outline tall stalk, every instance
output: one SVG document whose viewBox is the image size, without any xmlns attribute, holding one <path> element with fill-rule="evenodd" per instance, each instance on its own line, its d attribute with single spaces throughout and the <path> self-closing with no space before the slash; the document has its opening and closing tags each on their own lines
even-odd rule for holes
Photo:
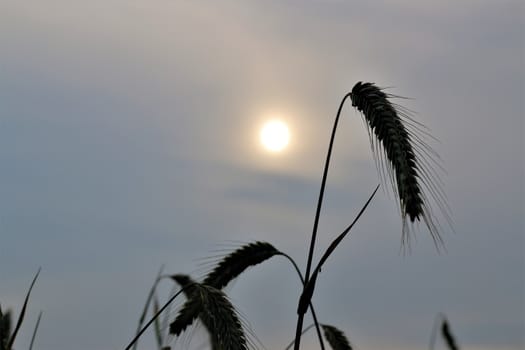
<svg viewBox="0 0 525 350">
<path fill-rule="evenodd" d="M 305 282 L 304 286 L 307 287 L 310 277 L 312 262 L 314 252 L 318 226 L 320 215 L 324 194 L 329 166 L 336 132 L 342 108 L 347 98 L 351 96 L 351 93 L 347 93 L 341 101 L 334 123 L 327 153 L 320 190 L 314 222 L 312 234 L 305 275 Z M 298 312 L 298 316 L 295 341 L 294 350 L 299 350 L 303 324 L 304 320 L 304 312 Z"/>
<path fill-rule="evenodd" d="M 294 349 L 299 350 L 304 316 L 315 288 L 316 277 L 320 267 L 346 234 L 346 230 L 330 246 L 313 274 L 311 274 L 311 269 L 320 214 L 334 140 L 342 108 L 347 98 L 351 98 L 353 106 L 363 115 L 368 128 L 372 149 L 383 172 L 390 181 L 398 202 L 403 225 L 402 243 L 409 245 L 410 232 L 416 222 L 423 221 L 427 227 L 438 251 L 444 245 L 439 231 L 440 227 L 427 200 L 431 199 L 451 225 L 446 198 L 432 164 L 439 165 L 432 157 L 437 155 L 418 134 L 426 133 L 420 124 L 412 119 L 410 111 L 399 105 L 392 103 L 389 99 L 399 97 L 385 92 L 373 83 L 358 82 L 343 98 L 339 107 L 334 124 L 325 163 L 309 251 L 305 276 L 305 285 L 299 301 L 296 335 Z M 357 220 L 375 193 L 374 192 L 359 214 Z"/>
</svg>

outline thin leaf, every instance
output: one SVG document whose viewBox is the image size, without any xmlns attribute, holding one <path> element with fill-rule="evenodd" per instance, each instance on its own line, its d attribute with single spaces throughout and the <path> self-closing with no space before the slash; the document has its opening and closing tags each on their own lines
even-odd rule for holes
<svg viewBox="0 0 525 350">
<path fill-rule="evenodd" d="M 352 223 L 332 242 L 323 255 L 313 273 L 311 277 L 308 281 L 300 298 L 298 309 L 298 314 L 304 314 L 307 309 L 313 294 L 314 289 L 317 276 L 320 271 L 322 266 L 338 245 L 352 228 L 359 219 L 364 212 L 371 201 L 379 188 L 379 184 L 373 192 Z"/>
<path fill-rule="evenodd" d="M 176 298 L 178 296 L 184 292 L 184 289 L 181 289 L 181 290 L 174 294 L 163 306 L 163 307 L 158 310 L 143 328 L 139 330 L 135 336 L 128 345 L 124 350 L 128 350 L 132 348 L 136 343 L 141 336 L 149 327 L 160 315 Z"/>
<path fill-rule="evenodd" d="M 446 319 L 444 319 L 442 324 L 442 328 L 441 329 L 443 338 L 445 342 L 450 350 L 459 350 L 459 348 L 456 342 L 454 337 L 451 332 L 449 325 Z"/>
<path fill-rule="evenodd" d="M 30 350 L 32 350 L 33 346 L 36 336 L 38 330 L 42 315 L 42 311 L 41 311 L 38 316 L 36 324 L 32 335 L 30 344 L 29 349 Z"/>
<path fill-rule="evenodd" d="M 155 336 L 159 350 L 162 347 L 163 343 L 163 337 L 161 328 L 159 318 L 156 318 L 154 324 Z M 153 310 L 154 314 L 157 313 L 160 307 L 156 293 L 154 294 L 153 303 Z"/>
<path fill-rule="evenodd" d="M 163 265 L 162 265 L 159 270 L 155 280 L 148 294 L 148 296 L 138 323 L 136 334 L 138 334 L 143 324 L 148 312 L 149 306 L 154 295 L 157 286 L 161 278 L 164 267 Z M 132 349 L 136 350 L 138 343 L 136 343 Z"/>
<path fill-rule="evenodd" d="M 11 349 L 16 338 L 18 332 L 23 322 L 25 315 L 26 310 L 29 300 L 30 295 L 33 287 L 40 273 L 41 269 L 42 268 L 39 268 L 34 278 L 26 295 L 22 309 L 13 333 L 8 343 L 7 348 L 7 349 Z"/>
</svg>

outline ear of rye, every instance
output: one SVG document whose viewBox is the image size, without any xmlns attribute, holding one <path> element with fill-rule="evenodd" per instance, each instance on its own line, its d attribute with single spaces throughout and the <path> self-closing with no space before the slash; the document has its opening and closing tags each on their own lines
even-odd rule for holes
<svg viewBox="0 0 525 350">
<path fill-rule="evenodd" d="M 243 350 L 247 349 L 247 342 L 242 325 L 234 307 L 222 291 L 206 285 L 203 285 L 199 288 L 202 301 L 204 307 L 200 314 L 200 318 L 209 326 L 211 340 L 214 350 Z"/>
<path fill-rule="evenodd" d="M 325 337 L 333 350 L 353 350 L 348 340 L 342 331 L 333 326 L 327 325 L 322 325 Z"/>
<path fill-rule="evenodd" d="M 203 284 L 211 286 L 217 289 L 221 289 L 248 268 L 259 264 L 272 257 L 282 253 L 274 247 L 269 242 L 256 242 L 245 245 L 224 257 L 219 263 L 206 277 L 203 282 Z"/>
<path fill-rule="evenodd" d="M 427 227 L 434 241 L 439 246 L 443 244 L 429 204 L 427 200 L 429 196 L 434 197 L 441 209 L 445 211 L 446 204 L 440 196 L 441 192 L 439 185 L 434 183 L 437 177 L 428 171 L 428 167 L 417 150 L 421 148 L 430 148 L 417 137 L 415 129 L 409 130 L 406 121 L 401 118 L 400 114 L 406 115 L 406 112 L 398 112 L 402 107 L 392 104 L 388 99 L 394 96 L 385 93 L 378 87 L 372 83 L 366 83 L 358 82 L 353 88 L 351 94 L 352 105 L 358 109 L 363 115 L 371 132 L 372 149 L 377 151 L 379 143 L 384 153 L 384 157 L 379 154 L 374 154 L 387 170 L 394 190 L 398 198 L 403 222 L 403 243 L 408 243 L 410 227 L 406 224 L 408 219 L 412 223 L 423 220 Z M 423 186 L 429 193 L 424 193 Z"/>
<path fill-rule="evenodd" d="M 188 318 L 194 319 L 198 317 L 203 321 L 209 331 L 213 349 L 218 350 L 243 350 L 247 349 L 247 343 L 241 323 L 233 306 L 229 301 L 223 292 L 210 286 L 199 284 L 195 284 L 192 298 L 188 300 L 183 309 L 176 319 L 170 326 L 170 333 L 174 334 L 178 336 L 186 327 L 188 323 Z"/>
<path fill-rule="evenodd" d="M 186 328 L 192 324 L 194 320 L 198 317 L 201 312 L 203 308 L 202 299 L 198 294 L 198 288 L 196 284 L 194 287 L 194 292 L 183 305 L 175 320 L 170 324 L 169 328 L 170 334 L 175 334 L 173 335 L 179 336 Z"/>
<path fill-rule="evenodd" d="M 237 277 L 248 268 L 259 264 L 272 257 L 282 253 L 269 243 L 265 242 L 255 242 L 243 246 L 224 257 L 210 273 L 205 278 L 202 284 L 219 290 L 223 288 L 232 280 Z M 190 288 L 186 293 L 188 300 L 183 306 L 174 322 L 170 326 L 170 333 L 178 335 L 191 325 L 198 316 L 201 309 L 197 301 L 192 296 L 194 292 L 194 288 Z M 191 283 L 189 276 L 181 275 L 175 275 L 170 277 L 184 287 L 185 284 Z M 202 319 L 204 325 L 210 330 L 211 325 L 208 324 L 205 319 Z"/>
<path fill-rule="evenodd" d="M 176 274 L 169 277 L 174 280 L 181 288 L 184 288 L 184 293 L 188 300 L 189 299 L 190 299 L 195 290 L 196 289 L 191 287 L 192 284 L 196 283 L 190 276 L 183 274 Z"/>
<path fill-rule="evenodd" d="M 179 284 L 183 289 L 185 287 L 184 292 L 188 300 L 187 303 L 188 305 L 191 301 L 189 299 L 197 297 L 194 295 L 197 291 L 197 287 L 193 286 L 196 282 L 189 276 L 184 274 L 177 274 L 170 277 Z M 211 325 L 207 323 L 207 319 L 199 316 L 207 332 L 211 335 Z M 212 349 L 216 350 L 215 344 L 213 344 L 213 338 L 212 340 Z M 182 323 L 176 326 L 181 328 Z M 190 321 L 192 322 L 195 320 L 194 318 Z M 186 318 L 187 321 L 190 318 Z"/>
</svg>

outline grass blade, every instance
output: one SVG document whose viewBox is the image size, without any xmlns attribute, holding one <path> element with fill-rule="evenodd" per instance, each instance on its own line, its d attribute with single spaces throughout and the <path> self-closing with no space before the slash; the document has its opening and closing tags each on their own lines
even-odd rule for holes
<svg viewBox="0 0 525 350">
<path fill-rule="evenodd" d="M 40 273 L 41 269 L 40 267 L 33 279 L 29 289 L 26 295 L 22 309 L 19 317 L 18 318 L 14 331 L 7 345 L 7 349 L 11 349 L 15 340 L 19 330 L 23 322 L 25 315 L 31 292 L 36 281 Z"/>
<path fill-rule="evenodd" d="M 149 327 L 161 314 L 176 298 L 186 290 L 182 289 L 181 290 L 174 294 L 152 317 L 137 333 L 134 338 L 133 338 L 125 349 L 125 350 L 129 350 L 136 344 L 138 340 L 141 336 Z"/>
<path fill-rule="evenodd" d="M 41 320 L 42 312 L 43 311 L 41 311 L 38 316 L 36 324 L 32 335 L 30 343 L 29 350 L 32 350 L 33 346 L 36 336 L 39 326 Z"/>
<path fill-rule="evenodd" d="M 459 350 L 459 348 L 455 340 L 455 339 L 450 330 L 450 328 L 446 318 L 442 321 L 442 325 L 441 329 L 443 338 L 445 342 L 450 350 Z"/>
<path fill-rule="evenodd" d="M 450 327 L 445 314 L 441 313 L 438 313 L 435 318 L 430 338 L 429 347 L 430 350 L 433 350 L 435 345 L 438 331 L 440 329 L 444 341 L 450 350 L 459 350 L 459 347 L 456 342 L 454 337 L 451 332 Z"/>
<path fill-rule="evenodd" d="M 156 318 L 154 322 L 154 328 L 156 341 L 159 349 L 161 349 L 163 344 L 163 336 L 160 324 L 159 318 Z M 153 310 L 154 314 L 158 312 L 160 307 L 158 299 L 156 293 L 154 294 L 153 303 Z"/>
<path fill-rule="evenodd" d="M 164 267 L 165 266 L 161 266 L 159 270 L 155 280 L 148 294 L 146 302 L 143 308 L 143 310 L 139 320 L 136 332 L 136 334 L 138 334 L 144 322 L 148 312 L 150 303 L 154 296 L 155 291 L 158 284 L 161 279 L 162 274 Z M 138 343 L 135 343 L 133 350 L 136 350 Z"/>
<path fill-rule="evenodd" d="M 312 297 L 315 286 L 317 276 L 322 266 L 328 258 L 352 228 L 359 219 L 364 212 L 371 201 L 379 188 L 379 184 L 375 189 L 354 220 L 330 245 L 325 252 L 320 260 L 311 277 L 304 288 L 304 290 L 300 298 L 298 308 L 298 314 L 304 314 L 306 311 Z"/>
</svg>

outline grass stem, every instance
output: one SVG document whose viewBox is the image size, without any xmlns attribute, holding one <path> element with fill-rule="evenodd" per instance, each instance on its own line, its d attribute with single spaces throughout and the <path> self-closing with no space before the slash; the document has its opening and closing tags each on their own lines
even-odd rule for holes
<svg viewBox="0 0 525 350">
<path fill-rule="evenodd" d="M 338 123 L 343 106 L 347 98 L 351 97 L 351 93 L 347 93 L 341 101 L 334 123 L 331 136 L 326 159 L 323 174 L 319 196 L 316 211 L 310 245 L 305 275 L 305 282 L 303 292 L 309 281 L 312 262 L 314 252 L 318 226 L 327 177 L 330 161 Z M 303 323 L 304 321 L 304 313 L 298 313 L 298 316 L 295 341 L 294 350 L 299 350 Z"/>
<path fill-rule="evenodd" d="M 178 296 L 186 290 L 186 288 L 190 288 L 196 284 L 193 283 L 180 290 L 176 293 L 164 304 L 162 308 L 159 309 L 143 328 L 138 331 L 136 335 L 131 341 L 125 349 L 126 350 L 128 350 L 132 348 L 132 347 L 138 340 L 141 336 L 147 329 L 160 315 L 175 299 Z"/>
</svg>

